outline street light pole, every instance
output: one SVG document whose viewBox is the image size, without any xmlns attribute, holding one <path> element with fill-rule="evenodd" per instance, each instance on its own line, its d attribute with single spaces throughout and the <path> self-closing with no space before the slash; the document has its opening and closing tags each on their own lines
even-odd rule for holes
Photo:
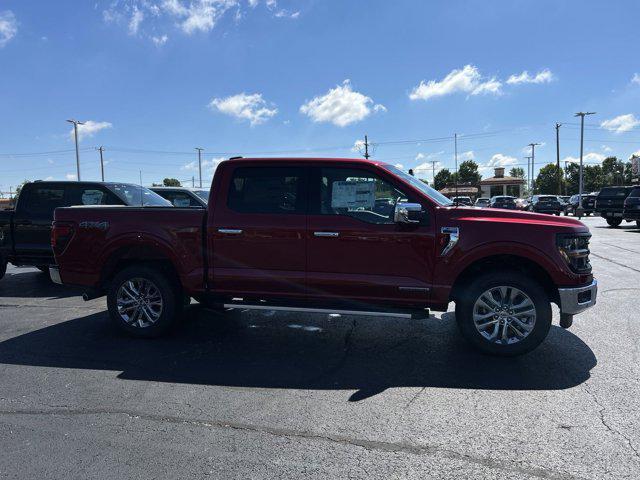
<svg viewBox="0 0 640 480">
<path fill-rule="evenodd" d="M 84 125 L 84 123 L 73 119 L 71 119 L 66 122 L 72 123 L 74 127 L 75 150 L 76 152 L 77 174 L 77 181 L 81 181 L 80 174 L 80 167 L 79 152 L 78 129 L 78 125 Z"/>
<path fill-rule="evenodd" d="M 101 176 L 102 182 L 104 182 L 104 171 L 103 154 L 104 148 L 105 147 L 101 146 L 97 149 L 99 151 L 100 155 Z"/>
<path fill-rule="evenodd" d="M 560 195 L 562 194 L 562 187 L 561 189 L 562 181 L 562 177 L 560 167 L 560 158 L 559 135 L 559 130 L 562 124 L 556 122 L 555 126 L 556 132 L 556 144 L 557 178 L 557 194 Z"/>
<path fill-rule="evenodd" d="M 203 148 L 196 147 L 195 150 L 197 150 L 198 154 L 198 158 L 199 178 L 199 188 L 202 188 L 202 176 L 201 157 L 201 153 L 203 150 Z"/>
<path fill-rule="evenodd" d="M 529 145 L 531 148 L 531 193 L 533 194 L 535 190 L 534 176 L 535 162 L 535 146 L 540 145 L 540 143 L 530 143 Z"/>
<path fill-rule="evenodd" d="M 577 116 L 581 117 L 581 125 L 580 148 L 580 153 L 579 176 L 579 197 L 578 212 L 578 216 L 581 217 L 583 209 L 583 197 L 583 152 L 584 130 L 584 117 L 587 115 L 592 115 L 597 112 L 578 112 L 573 116 Z"/>
</svg>

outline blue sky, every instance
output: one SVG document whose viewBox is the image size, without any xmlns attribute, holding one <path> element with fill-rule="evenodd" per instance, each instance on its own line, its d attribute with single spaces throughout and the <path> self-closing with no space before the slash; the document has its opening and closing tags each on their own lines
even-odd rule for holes
<svg viewBox="0 0 640 480">
<path fill-rule="evenodd" d="M 51 1 L 0 0 L 0 192 L 26 179 L 74 179 L 75 159 L 68 117 L 88 122 L 80 135 L 82 179 L 99 179 L 98 145 L 105 145 L 106 179 L 137 182 L 142 169 L 144 185 L 168 176 L 186 180 L 194 175 L 195 147 L 204 147 L 206 183 L 219 159 L 231 155 L 358 156 L 353 144 L 365 134 L 376 144 L 373 157 L 418 170 L 419 176 L 431 179 L 431 161 L 437 161 L 436 168 L 453 168 L 453 133 L 459 133 L 459 159 L 474 158 L 491 177 L 494 165 L 523 165 L 527 144 L 537 141 L 536 167 L 555 160 L 555 122 L 561 122 L 561 158 L 571 160 L 579 155 L 579 131 L 573 113 L 584 109 L 598 112 L 587 119 L 585 161 L 596 164 L 609 154 L 626 159 L 640 148 L 640 66 L 637 53 L 640 4 L 634 1 L 439 1 L 205 0 Z"/>
</svg>

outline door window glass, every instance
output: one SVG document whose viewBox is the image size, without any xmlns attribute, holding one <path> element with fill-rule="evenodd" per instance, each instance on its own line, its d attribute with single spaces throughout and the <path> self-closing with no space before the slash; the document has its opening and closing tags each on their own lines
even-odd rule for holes
<svg viewBox="0 0 640 480">
<path fill-rule="evenodd" d="M 81 192 L 81 205 L 100 205 L 105 204 L 106 196 L 105 192 L 101 190 L 93 189 L 83 189 Z"/>
<path fill-rule="evenodd" d="M 53 212 L 55 208 L 65 206 L 64 198 L 65 194 L 65 190 L 64 187 L 43 187 L 32 187 L 26 199 L 26 207 L 31 213 L 46 216 L 53 216 Z"/>
<path fill-rule="evenodd" d="M 244 213 L 293 214 L 306 212 L 306 193 L 304 189 L 303 169 L 296 167 L 242 167 L 235 170 L 230 185 L 228 197 L 228 205 L 230 209 Z"/>
<path fill-rule="evenodd" d="M 369 223 L 382 224 L 393 224 L 395 205 L 398 200 L 407 201 L 407 196 L 392 185 L 371 172 L 359 169 L 321 168 L 320 173 L 320 198 L 319 213 L 325 215 L 341 215 L 353 217 Z"/>
<path fill-rule="evenodd" d="M 187 207 L 200 207 L 201 205 L 194 199 L 189 194 L 182 192 L 162 192 L 162 196 L 168 200 L 176 207 L 186 208 Z"/>
</svg>

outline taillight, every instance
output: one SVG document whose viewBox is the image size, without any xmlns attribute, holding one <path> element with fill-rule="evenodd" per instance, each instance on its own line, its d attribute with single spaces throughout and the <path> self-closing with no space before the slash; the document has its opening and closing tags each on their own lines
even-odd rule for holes
<svg viewBox="0 0 640 480">
<path fill-rule="evenodd" d="M 561 255 L 567 263 L 571 270 L 577 273 L 591 273 L 591 265 L 589 259 L 590 250 L 589 249 L 589 240 L 591 236 L 588 232 L 583 234 L 559 234 L 557 238 L 557 246 Z"/>
<path fill-rule="evenodd" d="M 59 222 L 55 221 L 57 222 L 53 222 L 51 234 L 51 245 L 55 254 L 61 254 L 64 250 L 73 236 L 74 232 L 74 225 L 71 223 Z"/>
</svg>

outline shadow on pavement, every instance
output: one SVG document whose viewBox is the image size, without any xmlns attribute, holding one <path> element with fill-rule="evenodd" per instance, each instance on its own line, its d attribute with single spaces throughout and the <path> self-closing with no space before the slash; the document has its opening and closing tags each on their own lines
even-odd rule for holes
<svg viewBox="0 0 640 480">
<path fill-rule="evenodd" d="M 121 335 L 111 328 L 106 311 L 63 322 L 0 342 L 0 363 L 22 365 L 82 369 L 97 369 L 121 371 L 119 379 L 229 386 L 296 389 L 357 390 L 349 401 L 363 400 L 389 388 L 405 386 L 472 389 L 543 390 L 571 388 L 587 380 L 597 361 L 591 349 L 571 332 L 553 326 L 546 341 L 534 352 L 518 358 L 496 358 L 477 354 L 460 338 L 452 314 L 443 314 L 443 321 L 432 316 L 426 320 L 403 320 L 366 317 L 346 317 L 336 320 L 320 315 L 233 313 L 222 316 L 194 307 L 187 309 L 186 319 L 169 337 L 152 340 L 133 339 Z"/>
<path fill-rule="evenodd" d="M 51 281 L 48 274 L 31 268 L 13 268 L 7 272 L 5 277 L 0 280 L 0 298 L 12 297 L 29 298 L 65 298 L 75 296 L 79 296 L 83 293 L 82 289 L 65 286 L 56 284 Z"/>
</svg>

